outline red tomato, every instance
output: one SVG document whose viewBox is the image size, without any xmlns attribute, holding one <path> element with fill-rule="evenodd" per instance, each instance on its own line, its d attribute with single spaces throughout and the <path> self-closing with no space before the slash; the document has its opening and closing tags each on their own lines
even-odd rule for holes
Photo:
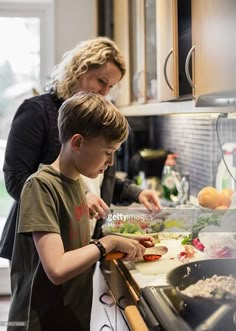
<svg viewBox="0 0 236 331">
<path fill-rule="evenodd" d="M 149 254 L 151 255 L 144 255 L 143 257 L 145 261 L 153 261 L 157 260 L 161 258 L 161 255 L 153 255 Z"/>
</svg>

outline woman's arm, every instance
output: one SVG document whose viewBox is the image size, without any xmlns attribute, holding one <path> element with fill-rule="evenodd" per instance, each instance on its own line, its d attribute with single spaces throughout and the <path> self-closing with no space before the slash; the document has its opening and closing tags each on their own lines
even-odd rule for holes
<svg viewBox="0 0 236 331">
<path fill-rule="evenodd" d="M 30 100 L 25 101 L 19 108 L 13 120 L 8 138 L 3 169 L 4 173 L 6 189 L 11 196 L 16 200 L 18 200 L 24 183 L 27 178 L 39 168 L 41 149 L 44 142 L 45 136 L 47 136 L 47 120 L 43 108 L 40 104 Z"/>
</svg>

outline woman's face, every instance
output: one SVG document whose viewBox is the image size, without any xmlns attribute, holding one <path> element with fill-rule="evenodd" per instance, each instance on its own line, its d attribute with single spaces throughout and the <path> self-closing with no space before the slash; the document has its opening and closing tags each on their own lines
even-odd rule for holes
<svg viewBox="0 0 236 331">
<path fill-rule="evenodd" d="M 75 88 L 75 93 L 79 92 L 81 90 L 88 92 L 98 93 L 104 96 L 105 96 L 109 93 L 110 89 L 120 81 L 122 76 L 121 72 L 115 64 L 111 62 L 108 62 L 103 65 L 97 69 L 91 69 L 81 76 L 76 87 Z"/>
</svg>

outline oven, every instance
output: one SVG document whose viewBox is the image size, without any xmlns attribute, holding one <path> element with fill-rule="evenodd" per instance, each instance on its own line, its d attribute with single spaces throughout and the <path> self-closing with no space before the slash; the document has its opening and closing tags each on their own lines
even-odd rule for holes
<svg viewBox="0 0 236 331">
<path fill-rule="evenodd" d="M 142 316 L 138 307 L 139 297 L 139 288 L 137 284 L 130 274 L 128 270 L 122 262 L 118 260 L 114 260 L 112 261 L 103 261 L 100 265 L 101 270 L 107 284 L 113 300 L 119 309 L 124 319 L 129 330 L 134 331 L 147 331 L 149 330 Z"/>
</svg>

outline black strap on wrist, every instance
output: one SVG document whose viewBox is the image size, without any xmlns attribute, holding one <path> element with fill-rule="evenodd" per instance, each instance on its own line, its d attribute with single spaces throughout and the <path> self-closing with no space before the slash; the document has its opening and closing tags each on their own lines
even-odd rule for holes
<svg viewBox="0 0 236 331">
<path fill-rule="evenodd" d="M 96 245 L 100 252 L 100 257 L 99 261 L 101 261 L 105 258 L 106 254 L 106 250 L 105 248 L 99 240 L 94 240 L 89 243 L 92 244 Z"/>
</svg>

